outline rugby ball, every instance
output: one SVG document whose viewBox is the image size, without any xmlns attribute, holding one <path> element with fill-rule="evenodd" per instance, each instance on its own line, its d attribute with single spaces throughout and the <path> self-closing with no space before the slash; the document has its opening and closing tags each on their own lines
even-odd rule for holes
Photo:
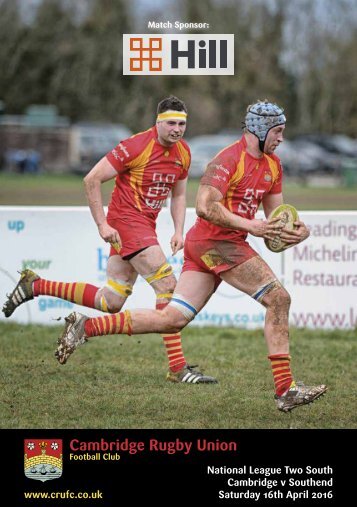
<svg viewBox="0 0 357 507">
<path fill-rule="evenodd" d="M 268 220 L 278 217 L 280 218 L 280 223 L 286 227 L 287 229 L 292 230 L 295 228 L 294 223 L 295 221 L 299 220 L 298 212 L 293 206 L 286 204 L 282 204 L 273 210 L 269 215 Z M 294 245 L 285 243 L 278 235 L 273 239 L 266 239 L 264 240 L 267 247 L 270 251 L 278 253 Z"/>
</svg>

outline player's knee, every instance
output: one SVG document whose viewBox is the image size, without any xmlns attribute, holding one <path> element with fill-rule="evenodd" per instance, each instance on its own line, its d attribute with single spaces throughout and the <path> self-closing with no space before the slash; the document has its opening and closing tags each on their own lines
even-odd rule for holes
<svg viewBox="0 0 357 507">
<path fill-rule="evenodd" d="M 109 294 L 111 295 L 107 295 L 106 299 L 107 307 L 107 311 L 110 313 L 115 313 L 119 312 L 122 308 L 126 299 L 119 296 L 115 296 L 114 294 Z"/>
<path fill-rule="evenodd" d="M 195 307 L 186 299 L 181 295 L 177 293 L 174 293 L 173 297 L 168 305 L 165 309 L 167 315 L 170 315 L 170 322 L 175 329 L 171 333 L 178 332 L 183 328 L 191 321 L 196 317 L 197 311 Z"/>
<path fill-rule="evenodd" d="M 289 309 L 291 301 L 289 293 L 286 290 L 276 278 L 266 283 L 258 288 L 252 295 L 254 299 L 262 304 L 266 307 L 276 307 L 285 308 Z"/>
<path fill-rule="evenodd" d="M 171 298 L 176 286 L 176 279 L 173 274 L 169 276 L 153 284 L 152 285 L 152 286 L 156 294 L 156 295 L 160 297 L 160 294 L 167 294 L 169 299 Z"/>
<path fill-rule="evenodd" d="M 108 278 L 106 285 L 98 292 L 98 296 L 99 300 L 97 308 L 104 312 L 112 313 L 116 313 L 120 311 L 124 304 L 128 296 L 130 296 L 132 292 L 132 285 L 122 280 L 116 280 Z"/>
<path fill-rule="evenodd" d="M 110 313 L 112 314 L 120 312 L 121 308 L 122 309 L 124 302 L 123 300 L 122 302 L 112 303 L 113 304 L 108 304 L 108 313 Z"/>
<path fill-rule="evenodd" d="M 291 300 L 290 294 L 288 293 L 284 287 L 281 286 L 275 290 L 271 291 L 267 296 L 265 301 L 268 307 L 269 306 L 275 307 L 280 309 L 284 308 L 288 310 L 290 308 Z"/>
<path fill-rule="evenodd" d="M 176 285 L 177 282 L 175 277 L 172 273 L 172 275 L 168 277 L 165 281 L 166 288 L 167 292 L 172 293 L 174 292 Z"/>
<path fill-rule="evenodd" d="M 277 293 L 278 304 L 285 307 L 290 308 L 291 302 L 291 297 L 290 295 L 285 288 L 282 287 Z"/>
<path fill-rule="evenodd" d="M 123 306 L 126 299 L 105 289 L 100 292 L 99 297 L 99 303 L 97 308 L 104 312 L 109 313 L 116 313 L 120 311 Z"/>
<path fill-rule="evenodd" d="M 182 314 L 174 311 L 168 306 L 161 312 L 162 314 L 164 330 L 163 331 L 167 333 L 172 334 L 178 333 L 188 324 L 189 320 Z"/>
</svg>

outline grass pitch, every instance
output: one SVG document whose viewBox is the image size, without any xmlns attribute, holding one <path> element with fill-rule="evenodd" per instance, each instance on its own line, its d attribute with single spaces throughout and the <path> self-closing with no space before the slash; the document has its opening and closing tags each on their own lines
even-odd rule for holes
<svg viewBox="0 0 357 507">
<path fill-rule="evenodd" d="M 336 331 L 326 332 L 293 329 L 291 333 L 292 366 L 295 377 L 310 384 L 327 383 L 329 390 L 325 397 L 311 405 L 299 408 L 287 414 L 277 411 L 273 397 L 273 381 L 262 331 L 249 331 L 225 328 L 189 328 L 184 331 L 184 347 L 187 359 L 193 363 L 198 362 L 206 372 L 219 378 L 219 385 L 172 384 L 165 381 L 167 359 L 159 335 L 129 337 L 113 336 L 95 338 L 77 350 L 66 365 L 60 366 L 54 358 L 55 343 L 63 327 L 25 326 L 9 323 L 0 323 L 1 358 L 0 397 L 1 428 L 120 428 L 124 429 L 172 428 L 213 429 L 256 428 L 357 428 L 355 391 L 356 381 L 355 363 L 357 343 L 354 331 Z"/>
<path fill-rule="evenodd" d="M 52 174 L 26 175 L 0 172 L 0 205 L 87 205 L 82 177 L 69 174 Z M 308 210 L 356 210 L 356 203 L 357 187 L 347 187 L 319 188 L 311 187 L 285 180 L 283 190 L 285 202 L 294 205 L 299 211 Z M 194 207 L 199 183 L 198 179 L 189 178 L 187 192 L 187 207 Z M 110 198 L 115 181 L 110 181 L 102 185 L 103 201 L 106 205 Z"/>
</svg>

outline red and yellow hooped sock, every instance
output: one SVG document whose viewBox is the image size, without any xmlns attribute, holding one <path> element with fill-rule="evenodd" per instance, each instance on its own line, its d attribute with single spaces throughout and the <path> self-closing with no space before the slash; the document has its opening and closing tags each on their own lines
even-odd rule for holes
<svg viewBox="0 0 357 507">
<path fill-rule="evenodd" d="M 130 336 L 132 333 L 132 325 L 131 314 L 129 310 L 124 310 L 126 311 L 114 314 L 92 318 L 88 319 L 85 324 L 85 333 L 87 337 L 97 336 L 101 336 L 113 334 L 126 334 Z"/>
<path fill-rule="evenodd" d="M 162 334 L 162 336 L 167 356 L 169 364 L 169 368 L 172 372 L 176 372 L 180 370 L 185 366 L 186 362 L 183 352 L 182 348 L 181 333 L 176 333 L 174 334 Z M 157 295 L 156 308 L 158 310 L 163 310 L 167 306 L 169 302 L 164 303 L 160 301 L 161 297 L 165 296 L 166 299 L 171 299 L 172 295 L 168 293 L 160 295 L 162 294 Z"/>
<path fill-rule="evenodd" d="M 267 356 L 271 362 L 272 369 L 275 386 L 275 391 L 277 396 L 283 395 L 291 386 L 293 382 L 293 378 L 290 367 L 290 363 L 291 357 L 287 354 L 276 354 Z"/>
<path fill-rule="evenodd" d="M 56 297 L 65 300 L 84 306 L 91 308 L 95 308 L 95 296 L 99 288 L 87 283 L 78 282 L 70 283 L 51 281 L 40 278 L 40 279 L 34 281 L 33 286 L 33 290 L 34 296 L 45 295 Z"/>
</svg>

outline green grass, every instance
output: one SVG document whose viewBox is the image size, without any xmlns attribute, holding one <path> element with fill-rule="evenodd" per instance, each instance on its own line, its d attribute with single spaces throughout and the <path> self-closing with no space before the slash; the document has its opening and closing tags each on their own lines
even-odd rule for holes
<svg viewBox="0 0 357 507">
<path fill-rule="evenodd" d="M 0 205 L 87 205 L 83 187 L 82 177 L 73 175 L 52 175 L 48 174 L 38 175 L 23 175 L 4 173 L 0 173 Z M 336 187 L 332 188 L 315 188 L 287 181 L 284 187 L 284 196 L 285 202 L 293 204 L 298 210 L 356 210 L 357 188 Z M 187 202 L 189 207 L 193 207 L 199 183 L 198 179 L 190 179 L 187 194 Z M 113 181 L 103 184 L 103 203 L 108 204 L 113 187 Z"/>
<path fill-rule="evenodd" d="M 83 178 L 76 175 L 58 175 L 54 174 L 32 175 L 24 175 L 4 173 L 0 173 L 0 204 L 5 205 L 87 205 L 83 184 Z M 103 187 L 103 197 L 105 203 L 109 199 L 113 186 L 113 182 L 107 182 Z"/>
<path fill-rule="evenodd" d="M 284 202 L 293 204 L 298 210 L 357 210 L 357 187 L 323 187 L 319 188 L 295 183 L 288 183 L 283 187 L 284 198 Z"/>
<path fill-rule="evenodd" d="M 58 365 L 54 357 L 55 342 L 62 328 L 6 323 L 0 323 L 2 359 L 1 363 L 0 396 L 1 428 L 228 428 L 355 428 L 357 422 L 354 392 L 356 383 L 355 362 L 357 343 L 355 333 L 351 331 L 322 332 L 292 329 L 291 348 L 293 370 L 297 378 L 312 383 L 326 383 L 330 389 L 324 398 L 309 406 L 299 408 L 288 414 L 277 411 L 273 397 L 273 382 L 262 332 L 212 328 L 189 328 L 184 331 L 184 346 L 187 358 L 200 364 L 206 371 L 219 379 L 219 385 L 172 384 L 165 381 L 166 360 L 160 336 L 121 337 L 117 336 L 95 338 L 76 352 L 65 366 Z"/>
</svg>

